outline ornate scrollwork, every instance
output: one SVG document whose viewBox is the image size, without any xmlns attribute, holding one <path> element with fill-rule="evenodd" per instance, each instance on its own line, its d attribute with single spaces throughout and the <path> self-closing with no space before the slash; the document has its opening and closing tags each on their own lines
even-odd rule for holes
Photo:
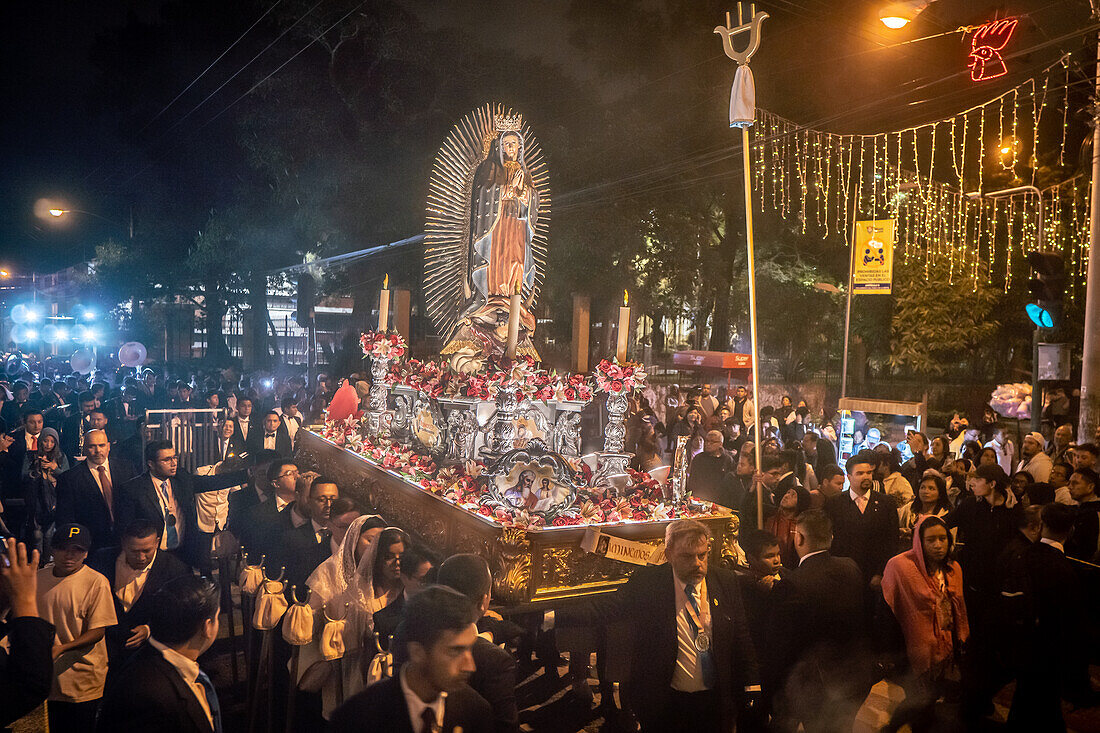
<svg viewBox="0 0 1100 733">
<path fill-rule="evenodd" d="M 608 421 L 605 427 L 605 452 L 619 454 L 623 452 L 626 434 L 625 419 L 629 404 L 627 394 L 608 392 L 606 402 L 608 414 Z"/>
<path fill-rule="evenodd" d="M 584 483 L 583 479 L 562 456 L 551 451 L 539 440 L 532 440 L 523 448 L 517 448 L 500 456 L 486 467 L 479 480 L 485 492 L 480 503 L 493 507 L 501 506 L 524 509 L 531 514 L 538 514 L 544 517 L 548 523 L 559 514 L 571 508 L 576 500 L 576 492 Z"/>
<path fill-rule="evenodd" d="M 493 566 L 494 596 L 506 602 L 517 603 L 527 600 L 531 574 L 531 564 L 530 543 L 525 529 L 514 527 L 506 527 L 496 539 Z"/>
<path fill-rule="evenodd" d="M 412 416 L 412 399 L 410 395 L 398 393 L 395 397 L 395 406 L 390 424 L 391 433 L 393 438 L 405 444 L 410 438 L 410 427 Z"/>
<path fill-rule="evenodd" d="M 562 411 L 558 416 L 550 436 L 551 447 L 556 452 L 567 457 L 579 457 L 581 445 L 581 429 L 580 425 L 581 419 L 580 413 Z"/>
<path fill-rule="evenodd" d="M 745 553 L 740 547 L 738 543 L 740 519 L 735 513 L 730 518 L 727 524 L 726 531 L 722 536 L 721 549 L 721 558 L 725 563 L 730 564 L 743 565 L 745 562 Z"/>
<path fill-rule="evenodd" d="M 371 362 L 371 371 L 372 383 L 369 391 L 367 417 L 367 432 L 370 437 L 387 437 L 388 426 L 384 424 L 383 416 L 387 410 L 389 389 L 386 380 L 390 360 L 382 357 L 372 357 Z"/>
</svg>

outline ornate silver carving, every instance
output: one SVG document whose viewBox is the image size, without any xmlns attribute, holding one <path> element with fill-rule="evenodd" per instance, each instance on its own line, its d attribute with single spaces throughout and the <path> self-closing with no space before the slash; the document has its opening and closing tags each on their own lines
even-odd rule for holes
<svg viewBox="0 0 1100 733">
<path fill-rule="evenodd" d="M 386 380 L 390 360 L 385 358 L 376 356 L 371 358 L 371 371 L 372 381 L 368 397 L 367 424 L 367 434 L 371 437 L 388 437 L 389 429 L 389 420 L 384 418 L 388 405 L 388 397 L 389 389 Z"/>
<path fill-rule="evenodd" d="M 562 456 L 548 449 L 542 441 L 532 440 L 527 446 L 504 453 L 486 467 L 479 480 L 487 492 L 481 503 L 492 507 L 504 506 L 514 509 L 524 509 L 530 514 L 541 514 L 549 521 L 562 512 L 571 508 L 576 500 L 576 491 L 583 483 L 581 477 Z"/>
<path fill-rule="evenodd" d="M 503 388 L 498 391 L 497 398 L 497 409 L 492 419 L 493 427 L 493 444 L 491 448 L 493 452 L 499 455 L 507 453 L 513 450 L 516 436 L 516 427 L 515 420 L 518 407 L 518 400 L 516 391 L 511 388 Z"/>
<path fill-rule="evenodd" d="M 396 394 L 394 400 L 395 405 L 390 426 L 392 437 L 402 443 L 406 443 L 411 439 L 410 429 L 414 397 L 395 390 Z"/>
<path fill-rule="evenodd" d="M 479 426 L 475 414 L 469 409 L 452 408 L 447 415 L 448 433 L 448 459 L 464 463 L 474 458 L 474 445 Z"/>
<path fill-rule="evenodd" d="M 447 424 L 444 420 L 438 404 L 435 400 L 424 395 L 419 395 L 415 401 L 411 419 L 410 430 L 413 438 L 430 453 L 437 454 L 443 453 L 447 447 Z"/>
<path fill-rule="evenodd" d="M 550 446 L 556 452 L 567 457 L 579 457 L 581 445 L 581 430 L 580 426 L 581 418 L 580 414 L 576 412 L 559 412 L 557 419 L 551 433 Z"/>
<path fill-rule="evenodd" d="M 608 392 L 606 400 L 608 419 L 605 429 L 605 452 L 619 454 L 623 452 L 626 433 L 625 418 L 628 408 L 628 396 L 624 393 L 618 393 Z"/>
</svg>

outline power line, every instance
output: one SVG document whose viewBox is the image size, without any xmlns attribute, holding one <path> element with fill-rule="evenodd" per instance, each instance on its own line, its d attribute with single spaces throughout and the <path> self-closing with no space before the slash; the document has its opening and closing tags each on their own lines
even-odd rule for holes
<svg viewBox="0 0 1100 733">
<path fill-rule="evenodd" d="M 315 10 L 324 0 L 319 0 L 293 23 L 285 29 L 272 41 L 208 95 L 193 108 L 179 119 L 165 131 L 165 134 L 172 131 L 215 96 L 228 84 L 277 43 Z"/>
<path fill-rule="evenodd" d="M 143 132 L 154 123 L 177 101 L 185 94 L 199 81 L 263 20 L 283 1 L 277 0 L 240 35 L 197 76 L 150 120 L 146 125 L 139 130 L 138 134 Z"/>
<path fill-rule="evenodd" d="M 341 24 L 368 1 L 363 0 L 334 23 L 323 31 L 284 62 L 232 102 L 208 120 L 195 131 L 197 132 L 211 123 L 239 102 L 258 88 L 309 48 L 321 38 Z"/>
</svg>

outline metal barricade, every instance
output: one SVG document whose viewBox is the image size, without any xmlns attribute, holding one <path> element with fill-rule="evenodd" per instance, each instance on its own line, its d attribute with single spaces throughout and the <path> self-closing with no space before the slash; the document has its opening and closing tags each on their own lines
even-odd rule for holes
<svg viewBox="0 0 1100 733">
<path fill-rule="evenodd" d="M 142 436 L 142 456 L 147 445 L 154 440 L 169 440 L 179 453 L 179 466 L 193 473 L 197 467 L 216 463 L 219 459 L 219 431 L 226 410 L 219 408 L 188 409 L 169 409 L 147 410 Z"/>
</svg>

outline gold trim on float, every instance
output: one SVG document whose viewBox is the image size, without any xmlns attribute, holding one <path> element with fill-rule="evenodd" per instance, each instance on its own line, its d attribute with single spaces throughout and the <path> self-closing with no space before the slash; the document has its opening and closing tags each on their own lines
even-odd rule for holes
<svg viewBox="0 0 1100 733">
<path fill-rule="evenodd" d="M 626 581 L 636 565 L 613 560 L 581 550 L 580 543 L 588 526 L 596 526 L 617 536 L 654 546 L 662 542 L 669 520 L 642 523 L 586 525 L 532 529 L 502 526 L 487 518 L 457 506 L 358 455 L 303 426 L 295 456 L 301 470 L 311 469 L 333 478 L 343 494 L 355 500 L 363 510 L 379 513 L 390 523 L 401 527 L 442 558 L 457 553 L 476 553 L 487 559 L 493 574 L 493 601 L 509 606 L 548 607 L 558 601 L 610 592 Z M 712 562 L 728 563 L 738 555 L 737 538 L 740 521 L 735 513 L 699 519 L 709 527 L 715 540 L 712 544 Z"/>
</svg>

